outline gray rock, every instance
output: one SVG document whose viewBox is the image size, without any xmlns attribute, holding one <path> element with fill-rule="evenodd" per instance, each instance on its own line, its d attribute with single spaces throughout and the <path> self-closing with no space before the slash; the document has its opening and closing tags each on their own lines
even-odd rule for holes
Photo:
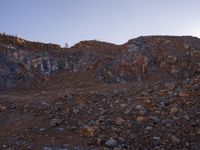
<svg viewBox="0 0 200 150">
<path fill-rule="evenodd" d="M 147 113 L 147 111 L 144 107 L 144 109 L 139 111 L 138 113 L 141 115 L 143 115 Z"/>
<path fill-rule="evenodd" d="M 144 109 L 143 105 L 142 105 L 138 104 L 140 105 L 135 106 L 135 109 L 139 110 L 143 110 Z"/>
<path fill-rule="evenodd" d="M 162 120 L 161 124 L 167 126 L 171 126 L 173 121 L 173 120 L 167 118 L 167 119 Z"/>
<path fill-rule="evenodd" d="M 171 138 L 172 142 L 177 143 L 181 142 L 179 141 L 181 140 L 176 137 L 177 136 L 171 135 Z"/>
<path fill-rule="evenodd" d="M 146 113 L 147 111 L 145 107 L 144 106 L 139 104 L 140 105 L 135 106 L 135 110 L 136 109 L 140 112 L 137 112 L 141 115 L 147 114 Z"/>
<path fill-rule="evenodd" d="M 187 120 L 191 120 L 190 119 L 189 115 L 184 115 L 183 118 Z"/>
<path fill-rule="evenodd" d="M 152 127 L 150 126 L 148 126 L 144 129 L 147 130 L 152 130 Z"/>
<path fill-rule="evenodd" d="M 118 137 L 117 140 L 118 138 L 119 143 L 125 143 L 126 141 L 126 139 L 122 137 Z"/>
<path fill-rule="evenodd" d="M 160 139 L 160 137 L 153 137 L 153 139 L 159 141 Z"/>
<path fill-rule="evenodd" d="M 115 139 L 111 138 L 105 142 L 105 145 L 110 148 L 113 148 L 117 146 L 118 144 L 118 143 Z"/>
<path fill-rule="evenodd" d="M 50 147 L 43 147 L 43 150 L 54 150 Z"/>
<path fill-rule="evenodd" d="M 63 120 L 61 119 L 52 119 L 50 123 L 51 128 L 52 127 L 56 127 L 62 124 L 63 122 Z"/>
<path fill-rule="evenodd" d="M 161 101 L 158 106 L 161 111 L 165 106 L 165 105 L 164 101 Z"/>
<path fill-rule="evenodd" d="M 158 118 L 159 117 L 154 116 L 150 117 L 154 124 L 159 124 L 160 123 L 160 119 Z"/>
<path fill-rule="evenodd" d="M 72 95 L 67 95 L 66 98 L 66 100 L 71 102 L 72 100 L 73 102 L 74 98 Z"/>
</svg>

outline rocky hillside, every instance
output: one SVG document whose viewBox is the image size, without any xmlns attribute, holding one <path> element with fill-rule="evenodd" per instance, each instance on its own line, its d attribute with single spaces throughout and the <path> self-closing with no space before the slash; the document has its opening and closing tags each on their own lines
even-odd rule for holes
<svg viewBox="0 0 200 150">
<path fill-rule="evenodd" d="M 49 77 L 54 72 L 58 70 L 65 70 L 69 72 L 74 72 L 78 71 L 83 72 L 91 72 L 90 74 L 105 83 L 124 83 L 143 80 L 175 80 L 191 78 L 200 75 L 200 39 L 193 37 L 152 36 L 141 37 L 133 39 L 122 45 L 116 45 L 104 42 L 94 41 L 83 41 L 68 49 L 61 48 L 60 45 L 39 43 L 27 41 L 21 38 L 3 35 L 1 33 L 0 38 L 0 90 L 4 89 L 19 86 L 25 83 L 29 83 L 34 80 L 36 80 L 40 77 Z"/>
<path fill-rule="evenodd" d="M 200 51 L 200 39 L 188 36 L 183 37 L 167 36 L 152 36 L 140 37 L 133 39 L 122 45 L 118 45 L 94 40 L 92 41 L 83 41 L 70 48 L 62 48 L 58 45 L 32 42 L 16 37 L 4 35 L 0 35 L 0 149 L 5 150 L 135 150 L 200 150 Z"/>
</svg>

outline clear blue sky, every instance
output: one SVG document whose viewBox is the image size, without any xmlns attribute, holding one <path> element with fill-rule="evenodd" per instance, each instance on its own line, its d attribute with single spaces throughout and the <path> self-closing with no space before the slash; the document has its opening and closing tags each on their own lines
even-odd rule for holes
<svg viewBox="0 0 200 150">
<path fill-rule="evenodd" d="M 120 44 L 125 42 L 129 39 L 144 35 L 187 35 L 200 36 L 200 0 L 0 0 L 0 32 L 16 35 L 26 39 L 36 41 L 57 43 L 63 45 L 68 42 L 70 46 L 82 40 L 96 39 Z"/>
</svg>

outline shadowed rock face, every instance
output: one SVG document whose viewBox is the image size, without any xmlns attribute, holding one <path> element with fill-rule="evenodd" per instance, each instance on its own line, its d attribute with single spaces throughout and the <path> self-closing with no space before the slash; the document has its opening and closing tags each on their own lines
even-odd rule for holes
<svg viewBox="0 0 200 150">
<path fill-rule="evenodd" d="M 121 53 L 109 60 L 108 60 L 98 68 L 100 73 L 99 76 L 103 77 L 103 80 L 108 83 L 123 82 L 128 82 L 136 80 L 146 79 L 150 77 L 157 76 L 160 78 L 168 78 L 172 77 L 175 79 L 183 79 L 190 78 L 194 76 L 199 75 L 200 59 L 199 61 L 200 55 L 200 43 L 199 39 L 192 37 L 162 37 L 156 36 L 158 37 L 140 37 L 136 39 L 131 40 L 125 44 L 126 48 L 123 49 Z"/>
<path fill-rule="evenodd" d="M 183 37 L 161 36 L 150 36 L 133 39 L 122 45 L 116 45 L 103 42 L 91 41 L 80 42 L 70 49 L 66 49 L 62 48 L 58 45 L 52 44 L 46 44 L 26 41 L 20 38 L 12 37 L 13 36 L 0 35 L 0 90 L 15 86 L 18 86 L 24 83 L 32 81 L 40 76 L 44 76 L 47 77 L 57 70 L 66 70 L 70 72 L 77 72 L 75 71 L 86 72 L 91 71 L 91 75 L 96 76 L 96 78 L 106 83 L 123 83 L 141 80 L 155 79 L 157 78 L 165 80 L 174 79 L 172 80 L 192 78 L 200 74 L 200 39 L 193 37 Z"/>
</svg>

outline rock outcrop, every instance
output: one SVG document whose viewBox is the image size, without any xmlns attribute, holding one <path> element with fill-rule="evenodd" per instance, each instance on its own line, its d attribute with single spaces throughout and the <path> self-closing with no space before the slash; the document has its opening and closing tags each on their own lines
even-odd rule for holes
<svg viewBox="0 0 200 150">
<path fill-rule="evenodd" d="M 17 37 L 4 35 L 0 35 L 0 90 L 15 86 L 19 86 L 24 83 L 32 81 L 40 76 L 49 76 L 57 70 L 66 70 L 70 72 L 77 72 L 75 71 L 86 72 L 91 71 L 91 75 L 96 76 L 96 78 L 106 83 L 123 83 L 148 79 L 161 79 L 165 80 L 184 79 L 191 78 L 200 74 L 200 39 L 194 37 L 152 36 L 141 37 L 133 39 L 122 45 L 116 45 L 104 42 L 94 41 L 84 41 L 79 43 L 68 49 L 62 48 L 59 45 L 39 43 L 27 41 Z"/>
</svg>

